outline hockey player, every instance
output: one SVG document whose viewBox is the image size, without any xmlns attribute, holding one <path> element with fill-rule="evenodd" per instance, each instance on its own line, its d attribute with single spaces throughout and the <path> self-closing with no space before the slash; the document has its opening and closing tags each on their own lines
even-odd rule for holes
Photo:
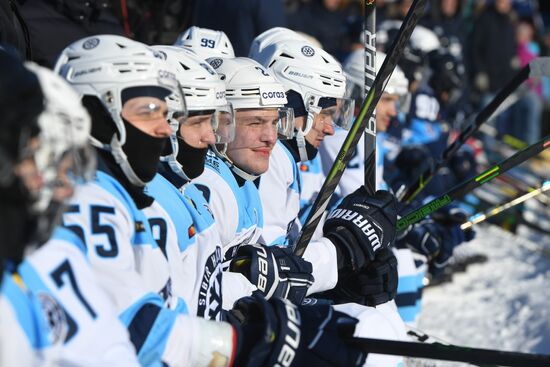
<svg viewBox="0 0 550 367">
<path fill-rule="evenodd" d="M 268 243 L 288 243 L 294 241 L 298 230 L 297 219 L 299 204 L 299 189 L 295 194 L 291 183 L 296 180 L 297 161 L 310 159 L 309 154 L 315 153 L 326 133 L 333 134 L 333 122 L 342 117 L 349 124 L 351 117 L 348 110 L 354 104 L 343 98 L 345 91 L 345 77 L 339 64 L 329 55 L 321 49 L 315 47 L 302 40 L 292 41 L 284 34 L 277 38 L 271 35 L 257 37 L 253 50 L 256 58 L 269 67 L 276 77 L 285 87 L 289 101 L 288 105 L 293 107 L 296 116 L 305 122 L 305 126 L 314 126 L 305 136 L 299 130 L 295 139 L 288 144 L 281 155 L 274 151 L 269 170 L 263 178 L 259 186 L 264 212 L 265 229 L 262 237 Z M 328 290 L 334 288 L 337 279 L 342 281 L 347 276 L 339 276 L 338 271 L 347 272 L 346 258 L 351 261 L 357 260 L 353 252 L 363 253 L 373 260 L 374 253 L 377 249 L 359 247 L 355 249 L 353 244 L 336 249 L 333 243 L 328 240 L 326 235 L 313 243 L 319 250 L 315 251 L 317 258 L 307 259 L 313 263 L 313 274 L 320 290 Z M 355 292 L 353 301 L 370 304 L 383 303 L 392 298 L 392 291 L 387 289 L 377 296 Z M 318 278 L 316 268 L 323 269 L 323 278 Z M 366 244 L 370 242 L 366 237 L 358 242 Z M 332 262 L 338 258 L 342 262 L 337 265 Z M 284 224 L 284 217 L 292 217 Z M 335 256 L 334 251 L 344 251 Z M 281 210 L 281 205 L 285 206 L 285 211 Z M 330 256 L 321 257 L 323 253 Z"/>
<path fill-rule="evenodd" d="M 71 181 L 76 178 L 89 178 L 93 172 L 93 157 L 87 144 L 90 127 L 90 118 L 80 103 L 79 96 L 58 76 L 47 69 L 29 63 L 26 70 L 21 62 L 0 51 L 2 67 L 2 102 L 6 104 L 4 111 L 13 111 L 2 122 L 0 148 L 2 155 L 3 182 L 0 186 L 3 243 L 0 249 L 0 267 L 6 265 L 0 292 L 0 366 L 50 365 L 111 366 L 137 366 L 138 362 L 127 331 L 119 320 L 113 304 L 99 286 L 86 258 L 81 240 L 69 230 L 55 227 L 61 214 L 62 204 L 73 192 Z M 22 98 L 26 101 L 25 109 L 16 110 L 14 102 Z"/>
<path fill-rule="evenodd" d="M 386 86 L 376 109 L 377 146 L 376 165 L 377 178 L 376 183 L 378 188 L 387 188 L 383 179 L 385 152 L 386 154 L 385 141 L 386 137 L 385 133 L 392 119 L 397 118 L 400 102 L 406 101 L 408 90 L 408 82 L 404 74 L 397 66 Z M 413 254 L 409 249 L 401 249 L 394 252 L 398 260 L 398 270 L 399 280 L 396 298 L 396 302 L 399 307 L 399 312 L 404 321 L 408 323 L 414 323 L 419 311 L 420 303 L 419 297 L 425 272 L 425 259 L 421 256 L 418 260 L 418 269 Z M 359 101 L 363 99 L 364 89 L 364 50 L 357 50 L 349 56 L 344 65 L 344 69 L 348 78 L 347 95 Z M 364 141 L 362 137 L 358 143 L 353 159 L 349 163 L 344 174 L 340 180 L 338 188 L 341 195 L 348 195 L 353 189 L 364 181 Z M 322 146 L 321 153 L 325 167 L 325 173 L 329 170 L 346 136 L 346 131 L 337 130 L 334 137 Z M 376 60 L 376 68 L 380 68 L 385 58 L 385 54 L 377 51 Z"/>
<path fill-rule="evenodd" d="M 288 29 L 278 36 L 266 33 L 257 37 L 253 45 L 254 57 L 270 70 L 287 91 L 288 106 L 293 107 L 298 125 L 303 122 L 302 127 L 313 127 L 310 132 L 298 131 L 295 138 L 286 144 L 280 155 L 274 150 L 267 173 L 261 178 L 259 186 L 264 213 L 264 240 L 276 244 L 289 244 L 296 238 L 299 227 L 295 225 L 299 206 L 299 187 L 297 183 L 297 161 L 310 158 L 309 154 L 315 153 L 324 137 L 333 133 L 333 124 L 344 125 L 351 123 L 352 103 L 344 99 L 345 81 L 340 65 L 329 55 L 298 37 L 287 38 Z M 377 310 L 383 313 L 384 322 L 394 334 L 390 338 L 404 337 L 404 327 L 393 305 L 386 302 L 394 297 L 397 277 L 395 259 L 386 246 L 369 247 L 369 238 L 360 238 L 362 232 L 355 233 L 357 237 L 339 234 L 354 232 L 351 222 L 340 221 L 337 214 L 333 220 L 328 220 L 323 228 L 324 236 L 310 243 L 306 252 L 311 251 L 312 255 L 304 258 L 312 263 L 315 280 L 311 289 L 332 291 L 328 295 L 339 303 L 352 302 L 360 303 L 341 306 L 343 311 L 358 316 L 363 322 L 369 313 L 363 305 L 380 305 Z M 380 208 L 370 212 L 360 213 L 362 217 L 377 216 L 379 233 L 387 232 L 383 241 L 386 245 L 392 242 L 391 238 L 392 226 L 384 221 L 392 217 L 392 196 L 380 192 L 373 198 L 367 198 L 363 190 L 358 190 L 354 195 L 350 195 L 340 208 L 340 213 L 351 208 L 361 207 Z M 380 365 L 390 365 L 400 360 L 391 358 L 382 361 Z"/>
<path fill-rule="evenodd" d="M 256 245 L 263 225 L 263 212 L 257 187 L 260 177 L 267 169 L 271 152 L 277 140 L 278 132 L 289 134 L 293 131 L 292 111 L 284 107 L 286 99 L 283 87 L 260 65 L 254 61 L 246 58 L 224 59 L 211 58 L 209 60 L 219 74 L 224 76 L 228 97 L 236 111 L 236 139 L 225 146 L 219 144 L 213 146 L 207 160 L 207 168 L 203 174 L 194 181 L 209 200 L 215 217 L 219 218 L 223 216 L 228 218 L 217 224 L 221 231 L 226 263 L 233 261 L 231 268 L 232 272 L 242 271 L 252 282 L 250 292 L 259 290 L 267 299 L 278 296 L 299 302 L 303 298 L 308 287 L 312 282 L 311 265 L 299 258 L 293 258 L 287 250 Z M 258 255 L 265 257 L 270 265 L 269 277 L 262 284 L 263 276 L 255 271 L 254 265 Z M 245 261 L 246 256 L 253 256 L 253 261 Z M 238 265 L 243 262 L 247 267 Z"/>
<path fill-rule="evenodd" d="M 185 114 L 182 94 L 169 65 L 155 52 L 142 44 L 117 36 L 98 36 L 80 40 L 65 49 L 56 67 L 82 94 L 84 103 L 92 113 L 92 140 L 98 149 L 101 165 L 94 182 L 78 188 L 71 210 L 64 215 L 64 224 L 74 229 L 80 228 L 86 243 L 89 258 L 104 287 L 116 302 L 119 316 L 128 328 L 142 365 L 168 364 L 172 366 L 241 365 L 273 365 L 279 359 L 288 336 L 300 329 L 301 339 L 290 347 L 295 352 L 287 361 L 289 365 L 297 365 L 308 359 L 319 365 L 334 363 L 338 365 L 351 365 L 364 359 L 363 354 L 345 345 L 334 325 L 340 321 L 355 322 L 347 316 L 330 312 L 328 308 L 304 309 L 279 300 L 268 301 L 252 297 L 239 300 L 229 317 L 233 324 L 210 321 L 188 315 L 181 299 L 170 292 L 170 268 L 164 255 L 154 239 L 148 222 L 142 211 L 153 203 L 143 188 L 156 174 L 158 161 L 172 132 L 166 117 Z M 346 351 L 343 356 L 335 356 L 320 348 L 331 344 Z M 309 330 L 316 330 L 322 319 L 328 322 L 317 337 Z M 302 321 L 299 326 L 293 317 L 298 315 Z"/>
</svg>

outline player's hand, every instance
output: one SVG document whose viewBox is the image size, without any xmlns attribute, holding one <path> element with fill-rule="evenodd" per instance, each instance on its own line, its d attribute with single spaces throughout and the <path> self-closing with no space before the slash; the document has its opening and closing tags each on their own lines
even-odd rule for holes
<svg viewBox="0 0 550 367">
<path fill-rule="evenodd" d="M 359 366 L 363 364 L 366 358 L 366 353 L 346 343 L 345 339 L 352 338 L 357 320 L 333 309 L 329 305 L 297 306 L 287 300 L 277 299 L 266 300 L 259 295 L 244 298 L 237 301 L 228 316 L 229 322 L 233 324 L 238 332 L 238 352 L 234 365 L 250 367 L 263 366 L 314 366 L 318 367 L 333 366 Z"/>
<path fill-rule="evenodd" d="M 362 186 L 353 193 L 344 198 L 337 208 L 330 213 L 323 227 L 324 235 L 333 242 L 337 250 L 339 274 L 357 273 L 375 259 L 376 252 L 393 244 L 396 233 L 395 227 L 397 218 L 397 204 L 394 196 L 388 192 L 380 190 L 373 196 L 369 196 Z"/>
<path fill-rule="evenodd" d="M 340 276 L 337 284 L 335 288 L 322 294 L 338 304 L 351 302 L 369 306 L 376 306 L 387 302 L 395 298 L 398 284 L 397 260 L 391 249 L 385 248 L 377 252 L 374 260 L 358 273 L 350 273 Z"/>
<path fill-rule="evenodd" d="M 265 298 L 269 299 L 273 297 L 278 297 L 288 299 L 296 304 L 300 304 L 304 298 L 308 289 L 313 283 L 312 266 L 309 262 L 298 256 L 294 255 L 290 249 L 282 248 L 275 246 L 266 246 L 259 244 L 245 245 L 240 247 L 230 264 L 230 271 L 235 272 L 239 272 L 246 276 L 257 288 Z"/>
</svg>

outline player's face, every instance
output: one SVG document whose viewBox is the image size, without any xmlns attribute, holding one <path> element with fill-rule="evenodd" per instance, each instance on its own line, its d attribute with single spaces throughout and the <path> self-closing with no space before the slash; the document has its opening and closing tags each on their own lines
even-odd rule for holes
<svg viewBox="0 0 550 367">
<path fill-rule="evenodd" d="M 306 140 L 312 145 L 316 148 L 318 148 L 326 136 L 330 136 L 334 135 L 334 123 L 333 118 L 336 111 L 336 106 L 327 108 L 321 110 L 320 113 L 315 116 L 313 125 L 311 129 L 306 136 Z"/>
<path fill-rule="evenodd" d="M 132 98 L 125 102 L 121 112 L 122 117 L 134 126 L 143 132 L 153 137 L 161 138 L 165 137 L 169 137 L 171 133 L 171 129 L 166 118 L 167 116 L 168 108 L 166 102 L 160 99 L 153 97 L 144 96 Z"/>
<path fill-rule="evenodd" d="M 206 148 L 211 144 L 215 144 L 215 138 L 211 122 L 212 117 L 212 113 L 208 113 L 204 114 L 196 115 L 187 118 L 184 123 L 181 124 L 179 130 L 179 138 L 183 139 L 185 143 L 194 148 L 201 149 Z"/>
<path fill-rule="evenodd" d="M 269 166 L 269 159 L 273 148 L 277 139 L 277 127 L 279 116 L 277 109 L 244 109 L 236 111 L 236 129 L 234 141 L 228 144 L 227 153 L 228 157 L 240 168 L 252 174 L 259 175 L 266 172 Z"/>
<path fill-rule="evenodd" d="M 27 152 L 23 158 L 14 168 L 15 173 L 21 180 L 26 188 L 31 194 L 36 196 L 38 193 L 44 186 L 44 180 L 36 165 L 34 158 L 34 154 L 38 148 L 40 143 L 38 138 L 34 138 L 29 141 L 26 150 Z"/>
<path fill-rule="evenodd" d="M 386 131 L 390 123 L 391 119 L 397 115 L 397 104 L 399 97 L 396 95 L 391 94 L 383 93 L 376 107 L 376 130 L 382 132 Z"/>
</svg>

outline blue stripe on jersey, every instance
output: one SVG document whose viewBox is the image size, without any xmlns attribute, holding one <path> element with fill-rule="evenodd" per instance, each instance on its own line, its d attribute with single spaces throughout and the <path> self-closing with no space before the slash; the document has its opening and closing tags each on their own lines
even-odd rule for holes
<svg viewBox="0 0 550 367">
<path fill-rule="evenodd" d="M 242 219 L 241 228 L 248 228 L 255 225 L 259 228 L 263 228 L 263 212 L 262 205 L 258 189 L 252 181 L 248 181 L 241 187 L 241 191 L 244 198 L 244 203 L 246 203 L 246 207 L 244 209 L 246 216 Z M 243 205 L 239 202 L 239 206 Z"/>
<path fill-rule="evenodd" d="M 62 227 L 57 227 L 52 235 L 52 239 L 61 240 L 65 241 L 76 246 L 84 255 L 87 260 L 87 251 L 85 246 L 81 238 L 77 236 L 74 232 L 66 228 Z"/>
<path fill-rule="evenodd" d="M 168 339 L 168 337 L 175 322 L 178 313 L 172 310 L 166 309 L 161 309 L 154 321 L 153 325 L 147 331 L 147 338 L 142 346 L 138 355 L 139 362 L 144 366 L 158 365 L 162 358 Z M 143 323 L 148 321 L 145 319 L 136 320 L 136 324 L 140 328 L 145 328 Z"/>
<path fill-rule="evenodd" d="M 283 150 L 286 154 L 290 162 L 290 166 L 292 167 L 294 180 L 289 187 L 293 190 L 297 192 L 299 195 L 301 192 L 301 183 L 300 176 L 299 174 L 297 165 L 291 153 L 288 149 L 289 148 L 285 147 L 278 139 L 277 143 Z"/>
<path fill-rule="evenodd" d="M 128 193 L 116 179 L 101 171 L 96 171 L 96 182 L 104 189 L 119 200 L 126 208 L 128 212 L 136 223 L 141 221 L 142 225 L 143 231 L 134 231 L 134 235 L 132 239 L 132 245 L 148 245 L 154 247 L 159 247 L 153 236 L 145 216 L 137 207 Z"/>
<path fill-rule="evenodd" d="M 35 349 L 41 349 L 50 345 L 49 337 L 49 327 L 44 315 L 38 299 L 32 293 L 23 291 L 15 282 L 10 274 L 6 273 L 3 276 L 2 285 L 0 289 L 0 293 L 12 306 L 13 310 L 18 322 L 28 339 L 30 345 Z M 5 314 L 0 317 L 6 317 Z"/>
<path fill-rule="evenodd" d="M 121 314 L 119 318 L 128 329 L 130 334 L 130 338 L 138 353 L 138 358 L 141 365 L 146 366 L 153 365 L 161 360 L 167 340 L 177 315 L 187 313 L 186 307 L 178 303 L 178 311 L 163 308 L 163 301 L 156 293 L 149 293 L 134 303 Z"/>
<path fill-rule="evenodd" d="M 184 201 L 191 214 L 194 223 L 198 232 L 201 232 L 209 228 L 214 225 L 214 219 L 208 205 L 208 203 L 202 193 L 196 186 L 192 184 L 188 184 L 184 189 L 183 194 L 185 201 Z"/>
<path fill-rule="evenodd" d="M 189 232 L 188 228 L 193 225 L 193 221 L 191 215 L 185 206 L 185 199 L 176 187 L 174 186 L 160 174 L 157 174 L 151 182 L 147 186 L 148 191 L 169 215 L 175 226 L 178 239 L 178 244 L 180 251 L 184 251 L 195 242 L 195 239 L 189 237 Z"/>
<path fill-rule="evenodd" d="M 227 164 L 213 153 L 209 152 L 207 159 L 208 164 L 207 168 L 212 170 L 222 178 L 229 186 L 236 200 L 238 207 L 238 226 L 235 233 L 240 233 L 250 228 L 255 225 L 260 228 L 263 227 L 263 212 L 260 198 L 258 190 L 253 182 L 246 181 L 241 188 L 238 184 L 231 170 Z"/>
</svg>

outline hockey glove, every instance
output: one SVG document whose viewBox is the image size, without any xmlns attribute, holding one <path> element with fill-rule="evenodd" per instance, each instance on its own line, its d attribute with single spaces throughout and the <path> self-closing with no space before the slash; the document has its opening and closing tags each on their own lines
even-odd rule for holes
<svg viewBox="0 0 550 367">
<path fill-rule="evenodd" d="M 345 339 L 352 338 L 357 320 L 333 309 L 329 305 L 297 306 L 286 300 L 274 298 L 268 301 L 261 296 L 257 295 L 243 298 L 237 301 L 228 315 L 229 322 L 233 324 L 237 331 L 238 344 L 238 351 L 234 365 L 250 367 L 263 366 L 303 366 L 307 365 L 319 367 L 330 366 L 359 366 L 363 364 L 366 358 L 366 353 L 346 343 Z"/>
<path fill-rule="evenodd" d="M 275 297 L 285 298 L 300 305 L 306 294 L 308 288 L 313 284 L 312 267 L 311 263 L 293 254 L 290 249 L 273 246 L 266 246 L 259 244 L 245 245 L 240 247 L 230 264 L 230 271 L 241 273 L 254 284 L 264 297 L 268 299 Z"/>
<path fill-rule="evenodd" d="M 395 229 L 397 213 L 395 196 L 386 191 L 377 191 L 374 196 L 369 196 L 363 186 L 353 193 L 344 198 L 338 207 L 330 213 L 323 227 L 324 235 L 334 243 L 337 251 L 339 276 L 358 272 L 375 259 L 376 252 L 393 244 L 395 237 Z"/>
<path fill-rule="evenodd" d="M 434 276 L 441 274 L 448 263 L 453 253 L 455 247 L 465 241 L 473 238 L 473 232 L 466 232 L 462 231 L 459 224 L 444 225 L 431 219 L 427 219 L 416 224 L 399 243 L 398 247 L 405 246 L 426 256 L 429 261 L 429 271 Z"/>
<path fill-rule="evenodd" d="M 321 295 L 328 298 L 338 304 L 351 302 L 369 306 L 376 306 L 389 301 L 395 298 L 398 283 L 397 260 L 391 249 L 383 248 L 376 253 L 374 260 L 358 273 L 350 273 L 340 276 L 337 284 L 335 288 Z"/>
</svg>

